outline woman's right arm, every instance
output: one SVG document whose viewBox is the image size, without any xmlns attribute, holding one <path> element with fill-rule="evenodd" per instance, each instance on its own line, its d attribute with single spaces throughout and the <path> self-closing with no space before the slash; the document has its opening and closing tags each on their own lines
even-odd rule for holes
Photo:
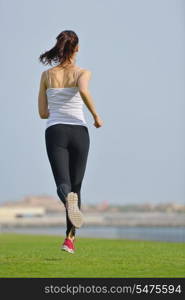
<svg viewBox="0 0 185 300">
<path fill-rule="evenodd" d="M 85 69 L 80 75 L 78 79 L 77 84 L 79 88 L 79 92 L 84 102 L 91 113 L 93 117 L 95 122 L 94 125 L 96 127 L 101 127 L 103 124 L 103 122 L 100 117 L 96 111 L 95 105 L 92 97 L 88 89 L 88 83 L 91 78 L 92 74 L 91 71 Z"/>
</svg>

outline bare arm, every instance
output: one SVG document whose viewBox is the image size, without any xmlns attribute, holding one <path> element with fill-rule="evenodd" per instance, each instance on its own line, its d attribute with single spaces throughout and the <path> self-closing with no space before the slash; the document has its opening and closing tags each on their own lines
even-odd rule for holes
<svg viewBox="0 0 185 300">
<path fill-rule="evenodd" d="M 46 83 L 46 75 L 45 71 L 41 73 L 40 85 L 38 99 L 38 109 L 40 118 L 45 119 L 47 119 L 49 115 L 48 106 L 46 91 L 47 88 Z"/>
<path fill-rule="evenodd" d="M 91 78 L 92 74 L 91 71 L 87 70 L 84 70 L 78 79 L 78 85 L 80 94 L 84 102 L 94 118 L 95 118 L 99 115 L 98 114 L 96 111 L 95 105 L 90 93 L 88 89 L 88 83 Z"/>
</svg>

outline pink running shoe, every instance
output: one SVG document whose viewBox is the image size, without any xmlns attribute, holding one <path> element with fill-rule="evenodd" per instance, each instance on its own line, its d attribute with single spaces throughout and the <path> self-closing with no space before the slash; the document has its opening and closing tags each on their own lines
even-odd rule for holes
<svg viewBox="0 0 185 300">
<path fill-rule="evenodd" d="M 64 242 L 61 249 L 66 251 L 70 253 L 74 253 L 75 252 L 74 243 L 74 242 L 67 238 L 64 240 Z"/>
</svg>

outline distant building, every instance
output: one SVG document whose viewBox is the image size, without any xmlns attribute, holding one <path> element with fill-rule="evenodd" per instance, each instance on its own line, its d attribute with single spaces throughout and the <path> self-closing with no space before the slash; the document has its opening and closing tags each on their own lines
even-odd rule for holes
<svg viewBox="0 0 185 300">
<path fill-rule="evenodd" d="M 45 209 L 42 207 L 24 207 L 18 206 L 16 207 L 0 207 L 0 218 L 9 218 L 26 217 L 40 217 L 44 215 L 45 215 Z"/>
<path fill-rule="evenodd" d="M 21 207 L 28 208 L 34 207 L 34 208 L 38 207 L 42 207 L 45 211 L 46 212 L 61 212 L 65 210 L 64 204 L 62 202 L 58 197 L 58 199 L 50 196 L 45 195 L 41 196 L 27 196 L 22 199 L 18 201 L 10 201 L 3 203 L 0 207 Z"/>
</svg>

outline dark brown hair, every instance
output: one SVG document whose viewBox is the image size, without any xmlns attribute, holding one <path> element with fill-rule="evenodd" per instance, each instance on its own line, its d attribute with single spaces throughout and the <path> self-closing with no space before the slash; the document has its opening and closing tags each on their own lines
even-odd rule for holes
<svg viewBox="0 0 185 300">
<path fill-rule="evenodd" d="M 61 64 L 67 61 L 70 63 L 70 59 L 74 52 L 75 48 L 77 45 L 79 41 L 77 34 L 74 31 L 70 30 L 64 30 L 56 37 L 57 41 L 54 47 L 47 51 L 43 53 L 39 56 L 39 61 L 44 64 L 52 64 L 52 60 L 55 63 L 59 63 Z"/>
</svg>

